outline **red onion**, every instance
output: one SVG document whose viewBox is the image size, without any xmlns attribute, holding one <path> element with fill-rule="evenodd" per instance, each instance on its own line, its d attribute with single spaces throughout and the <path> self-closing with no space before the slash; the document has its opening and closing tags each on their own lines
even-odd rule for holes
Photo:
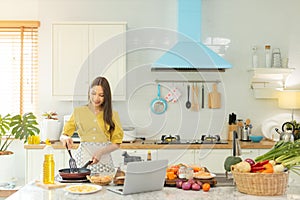
<svg viewBox="0 0 300 200">
<path fill-rule="evenodd" d="M 244 161 L 248 162 L 251 166 L 255 164 L 255 161 L 249 158 L 245 159 Z"/>
<path fill-rule="evenodd" d="M 201 186 L 196 183 L 192 184 L 192 190 L 196 190 L 197 191 L 201 189 Z"/>
<path fill-rule="evenodd" d="M 185 183 L 182 183 L 182 189 L 185 190 L 190 190 L 191 188 L 191 183 L 187 182 L 183 182 Z"/>
</svg>

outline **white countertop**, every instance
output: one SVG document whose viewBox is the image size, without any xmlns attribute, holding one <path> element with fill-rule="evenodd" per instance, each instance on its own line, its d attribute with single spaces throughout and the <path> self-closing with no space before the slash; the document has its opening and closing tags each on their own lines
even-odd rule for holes
<svg viewBox="0 0 300 200">
<path fill-rule="evenodd" d="M 129 200 L 133 199 L 154 200 L 154 199 L 161 200 L 163 199 L 168 200 L 181 200 L 192 199 L 221 200 L 227 199 L 242 200 L 283 200 L 287 199 L 288 200 L 300 199 L 300 194 L 299 185 L 296 184 L 287 188 L 287 194 L 280 196 L 258 196 L 248 195 L 241 193 L 237 191 L 236 187 L 215 187 L 211 188 L 209 192 L 197 191 L 186 191 L 172 187 L 164 187 L 163 190 L 151 192 L 128 195 L 123 196 L 106 190 L 106 186 L 103 187 L 102 190 L 92 194 L 81 195 L 68 193 L 62 188 L 50 190 L 44 189 L 36 186 L 34 182 L 31 182 L 23 187 L 17 192 L 7 198 L 7 200 L 65 200 L 74 199 L 81 200 L 106 199 L 115 200 L 122 199 Z"/>
</svg>

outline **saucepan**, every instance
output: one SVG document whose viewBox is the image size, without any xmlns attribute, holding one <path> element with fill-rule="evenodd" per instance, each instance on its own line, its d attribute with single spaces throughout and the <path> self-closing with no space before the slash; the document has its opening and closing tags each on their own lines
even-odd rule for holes
<svg viewBox="0 0 300 200">
<path fill-rule="evenodd" d="M 70 168 L 66 168 L 62 169 L 59 170 L 59 174 L 62 178 L 67 180 L 70 179 L 85 179 L 87 175 L 90 175 L 91 174 L 91 170 L 86 168 L 88 165 L 92 163 L 92 161 L 88 161 L 82 168 L 77 168 L 77 171 L 72 173 L 70 172 Z"/>
<path fill-rule="evenodd" d="M 151 109 L 153 113 L 158 114 L 163 114 L 167 109 L 167 104 L 166 100 L 160 97 L 160 85 L 159 83 L 157 87 L 158 91 L 158 94 L 156 98 L 152 100 L 151 105 Z"/>
</svg>

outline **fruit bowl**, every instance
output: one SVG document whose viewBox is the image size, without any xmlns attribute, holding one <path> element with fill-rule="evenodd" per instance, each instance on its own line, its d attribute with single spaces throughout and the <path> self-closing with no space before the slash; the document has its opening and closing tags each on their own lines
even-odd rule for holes
<svg viewBox="0 0 300 200">
<path fill-rule="evenodd" d="M 249 137 L 252 142 L 259 143 L 263 138 L 263 136 L 259 136 L 251 135 Z"/>
</svg>

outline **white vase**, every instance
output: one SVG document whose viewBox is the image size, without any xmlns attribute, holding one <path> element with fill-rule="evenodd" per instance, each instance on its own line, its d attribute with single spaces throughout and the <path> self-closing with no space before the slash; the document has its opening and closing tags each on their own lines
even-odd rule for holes
<svg viewBox="0 0 300 200">
<path fill-rule="evenodd" d="M 12 182 L 15 178 L 15 169 L 19 166 L 16 166 L 15 161 L 15 154 L 11 154 L 9 155 L 0 155 L 0 183 L 7 183 Z"/>
</svg>

